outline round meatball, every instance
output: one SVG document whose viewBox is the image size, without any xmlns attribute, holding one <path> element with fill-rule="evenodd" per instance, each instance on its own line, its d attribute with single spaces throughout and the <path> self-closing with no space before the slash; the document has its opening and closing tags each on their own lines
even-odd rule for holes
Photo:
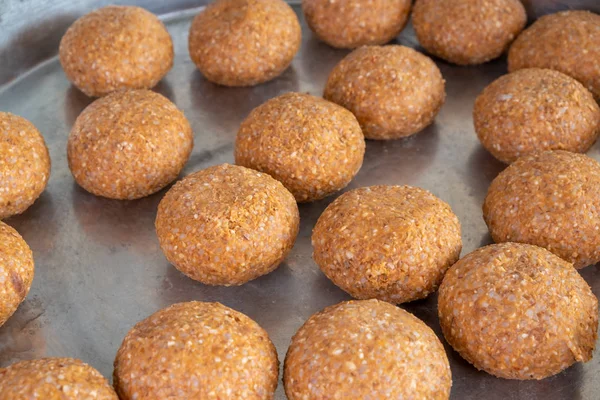
<svg viewBox="0 0 600 400">
<path fill-rule="evenodd" d="M 576 362 L 591 360 L 597 335 L 598 315 L 598 303 L 590 288 L 572 265 L 544 249 L 526 244 L 504 243 L 489 246 L 476 250 L 459 261 L 447 272 L 439 291 L 438 309 L 441 326 L 446 339 L 458 353 L 477 368 L 499 377 L 511 379 L 541 379 L 556 374 Z"/>
<path fill-rule="evenodd" d="M 416 0 L 413 12 L 413 25 L 419 42 L 428 52 L 449 62 L 461 65 L 468 65 L 479 64 L 489 61 L 498 57 L 507 50 L 510 44 L 523 29 L 527 21 L 526 11 L 520 0 L 488 0 L 483 4 L 478 0 Z"/>
<path fill-rule="evenodd" d="M 8 225 L 0 221 L 0 326 L 4 324 L 14 313 L 25 298 L 29 292 L 34 276 L 34 261 L 31 249 L 17 231 Z"/>
<path fill-rule="evenodd" d="M 295 12 L 282 0 L 218 0 L 208 6 L 193 19 L 189 34 L 189 51 L 191 58 L 205 78 L 217 84 L 228 86 L 253 86 L 273 79 L 287 69 L 300 47 L 301 39 L 301 27 Z"/>
<path fill-rule="evenodd" d="M 172 68 L 174 55 L 172 40 L 164 25 L 155 15 L 139 7 L 129 6 L 108 6 L 94 11 L 76 20 L 61 39 L 59 50 L 59 59 L 67 77 L 76 87 L 89 96 L 103 96 L 111 92 L 122 89 L 148 89 L 154 87 L 167 73 Z"/>
<path fill-rule="evenodd" d="M 0 112 L 0 220 L 23 212 L 32 205 L 45 189 L 50 175 L 51 163 L 49 153 L 44 140 L 42 136 L 32 123 L 23 118 L 10 113 Z"/>
<path fill-rule="evenodd" d="M 272 400 L 277 385 L 279 365 L 276 350 L 267 333 L 255 322 L 245 315 L 218 303 L 194 302 L 176 304 L 161 310 L 135 325 L 126 336 L 115 358 L 114 385 L 121 400 L 190 399 L 227 399 Z"/>
<path fill-rule="evenodd" d="M 520 35 L 511 46 L 508 57 L 508 67 L 511 72 L 519 69 L 534 67 L 554 69 L 564 73 L 578 80 L 592 92 L 598 101 L 600 98 L 600 46 L 600 15 L 585 11 L 566 11 L 542 17 Z"/>
<path fill-rule="evenodd" d="M 342 1 L 320 0 L 302 0 L 302 7 L 307 23 L 313 32 L 322 40 L 333 47 L 351 49 L 366 45 L 381 45 L 387 43 L 393 39 L 400 33 L 407 23 L 411 6 L 411 0 L 364 0 Z"/>
<path fill-rule="evenodd" d="M 523 157 L 512 164 L 495 178 L 490 186 L 483 207 L 483 215 L 491 235 L 495 242 L 514 242 L 527 243 L 543 247 L 580 268 L 600 262 L 600 231 L 597 226 L 600 219 L 600 163 L 587 156 L 563 151 L 548 151 Z"/>
<path fill-rule="evenodd" d="M 202 170 L 188 176 L 173 186 L 160 202 L 156 219 L 156 229 L 161 248 L 169 261 L 181 272 L 193 279 L 209 285 L 240 285 L 275 270 L 293 247 L 299 228 L 299 211 L 293 196 L 283 185 L 268 175 L 243 167 L 224 164 Z"/>
<path fill-rule="evenodd" d="M 325 98 L 346 108 L 354 114 L 359 122 L 367 139 L 397 139 L 417 133 L 432 123 L 445 100 L 445 83 L 440 71 L 432 60 L 411 48 L 398 45 L 388 46 L 365 46 L 354 51 L 342 60 L 332 71 L 327 81 L 324 94 Z"/>
<path fill-rule="evenodd" d="M 288 93 L 272 99 L 253 110 L 242 124 L 238 132 L 235 145 L 235 159 L 237 164 L 267 173 L 281 182 L 294 196 L 298 202 L 308 202 L 323 198 L 347 186 L 362 166 L 365 149 L 364 137 L 359 124 L 351 112 L 333 103 L 310 95 L 297 93 Z"/>
<path fill-rule="evenodd" d="M 289 400 L 354 399 L 385 399 L 446 400 L 450 397 L 451 373 L 448 360 L 443 347 L 436 335 L 428 326 L 411 314 L 390 304 L 376 300 L 344 302 L 327 308 L 311 317 L 294 335 L 285 360 L 284 377 L 285 392 Z"/>
<path fill-rule="evenodd" d="M 375 298 L 397 304 L 424 298 L 437 289 L 447 269 L 458 260 L 462 247 L 460 222 L 448 204 L 423 189 L 407 186 L 373 186 L 356 189 L 343 194 L 327 207 L 318 220 L 312 235 L 312 242 L 314 249 L 314 259 L 326 276 L 335 284 L 355 298 L 364 299 Z"/>
<path fill-rule="evenodd" d="M 183 113 L 165 97 L 152 91 L 144 90 L 116 92 L 93 102 L 78 117 L 73 127 L 68 140 L 68 157 L 69 167 L 77 183 L 89 192 L 96 195 L 114 199 L 135 199 L 147 196 L 160 190 L 176 179 L 190 155 L 193 145 L 193 137 L 191 128 Z"/>
<path fill-rule="evenodd" d="M 119 400 L 115 392 L 108 382 L 97 370 L 77 359 L 67 358 L 45 358 L 34 360 L 22 361 L 5 368 L 0 369 L 0 400 L 36 399 L 51 400 L 79 400 L 83 399 L 106 400 Z"/>
<path fill-rule="evenodd" d="M 565 150 L 582 153 L 587 151 L 596 141 L 600 132 L 600 110 L 591 93 L 581 84 L 573 78 L 554 70 L 533 68 L 520 70 L 501 77 L 485 88 L 476 100 L 473 114 L 475 129 L 483 146 L 498 159 L 506 163 L 511 163 L 521 156 L 544 150 Z"/>
</svg>

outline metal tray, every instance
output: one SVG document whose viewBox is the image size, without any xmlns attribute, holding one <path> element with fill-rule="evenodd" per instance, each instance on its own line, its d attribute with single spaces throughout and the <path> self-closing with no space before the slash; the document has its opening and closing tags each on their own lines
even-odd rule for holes
<svg viewBox="0 0 600 400">
<path fill-rule="evenodd" d="M 0 55 L 0 109 L 29 118 L 45 136 L 52 158 L 52 174 L 46 191 L 25 214 L 6 220 L 23 235 L 35 254 L 36 272 L 32 290 L 15 315 L 0 330 L 0 367 L 25 359 L 47 356 L 69 356 L 83 359 L 110 378 L 114 355 L 127 331 L 138 321 L 161 308 L 176 302 L 194 300 L 219 301 L 250 316 L 268 331 L 283 361 L 291 336 L 310 315 L 324 307 L 350 298 L 326 279 L 311 258 L 310 233 L 318 217 L 335 196 L 315 203 L 300 205 L 301 223 L 299 238 L 289 257 L 275 272 L 237 288 L 208 287 L 186 278 L 167 262 L 159 248 L 154 229 L 155 211 L 165 191 L 137 201 L 116 201 L 95 197 L 79 188 L 72 179 L 66 160 L 66 141 L 75 117 L 92 101 L 68 83 L 55 56 L 32 69 L 42 56 L 54 56 L 60 35 L 75 18 L 105 1 L 9 2 L 0 0 Z M 504 59 L 476 67 L 458 67 L 437 61 L 447 83 L 447 101 L 433 125 L 410 139 L 386 142 L 368 141 L 364 167 L 347 189 L 376 184 L 410 184 L 428 189 L 452 205 L 463 225 L 464 254 L 491 242 L 481 215 L 481 205 L 490 182 L 503 167 L 480 146 L 473 131 L 471 113 L 475 97 L 490 82 L 507 71 Z M 177 7 L 189 7 L 193 1 L 179 0 L 171 2 L 148 1 L 139 3 L 156 12 L 175 11 L 163 17 L 175 43 L 176 59 L 174 68 L 156 88 L 184 110 L 195 131 L 195 149 L 182 175 L 219 163 L 233 162 L 232 144 L 239 124 L 254 107 L 277 95 L 291 90 L 320 95 L 329 70 L 348 52 L 335 50 L 315 40 L 303 21 L 303 45 L 292 66 L 279 79 L 253 88 L 233 89 L 210 84 L 196 70 L 187 53 L 187 33 L 191 18 L 199 9 L 178 11 Z M 501 380 L 474 369 L 446 344 L 453 375 L 452 399 L 600 399 L 600 354 L 587 364 L 578 364 L 556 376 L 537 382 Z M 402 306 L 426 322 L 441 337 L 436 308 L 436 294 L 427 299 Z M 580 271 L 596 294 L 600 296 L 600 268 L 592 266 Z M 566 2 L 529 2 L 529 11 L 554 10 Z M 398 43 L 419 48 L 410 25 L 398 39 Z M 600 161 L 600 143 L 589 154 Z M 285 399 L 281 382 L 275 398 Z M 43 23 L 37 19 L 46 12 L 52 19 Z M 17 15 L 29 22 L 30 31 Z M 591 0 L 588 9 L 599 5 Z"/>
</svg>

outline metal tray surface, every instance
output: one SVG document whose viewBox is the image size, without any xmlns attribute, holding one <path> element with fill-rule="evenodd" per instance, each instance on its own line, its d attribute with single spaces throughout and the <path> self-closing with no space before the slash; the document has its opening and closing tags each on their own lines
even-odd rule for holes
<svg viewBox="0 0 600 400">
<path fill-rule="evenodd" d="M 6 220 L 22 234 L 33 250 L 37 269 L 31 292 L 14 316 L 0 330 L 0 367 L 21 360 L 49 356 L 78 357 L 100 370 L 107 377 L 111 377 L 113 359 L 122 340 L 133 324 L 163 307 L 188 300 L 218 301 L 250 316 L 269 332 L 282 362 L 292 335 L 309 316 L 327 306 L 350 298 L 323 275 L 312 259 L 311 230 L 320 214 L 336 195 L 314 203 L 300 205 L 301 227 L 296 245 L 285 262 L 275 272 L 239 287 L 208 287 L 185 277 L 167 262 L 159 247 L 153 226 L 157 206 L 165 191 L 137 201 L 116 201 L 96 197 L 79 188 L 72 178 L 66 162 L 66 140 L 76 116 L 92 101 L 69 84 L 55 56 L 0 88 L 0 109 L 29 118 L 43 133 L 52 155 L 52 174 L 46 191 L 25 214 Z M 505 59 L 474 67 L 458 67 L 436 60 L 447 82 L 447 101 L 433 125 L 410 139 L 385 142 L 368 141 L 363 169 L 346 190 L 374 184 L 407 184 L 426 188 L 449 203 L 462 222 L 465 254 L 491 241 L 481 215 L 481 207 L 488 185 L 504 166 L 491 157 L 478 143 L 472 125 L 473 100 L 485 86 L 507 71 Z M 321 95 L 329 71 L 348 51 L 335 50 L 315 40 L 303 20 L 303 45 L 291 68 L 274 81 L 256 87 L 235 89 L 216 86 L 203 78 L 189 58 L 187 48 L 187 31 L 196 9 L 167 14 L 164 19 L 174 40 L 176 55 L 175 67 L 155 89 L 175 102 L 189 118 L 195 134 L 195 149 L 182 175 L 222 162 L 233 162 L 233 143 L 239 124 L 254 107 L 275 96 L 292 90 Z M 587 364 L 578 364 L 556 376 L 537 382 L 497 379 L 472 367 L 448 346 L 442 338 L 437 317 L 437 295 L 432 295 L 427 300 L 401 305 L 431 326 L 444 342 L 453 372 L 452 399 L 600 399 L 600 354 Z M 580 271 L 596 294 L 600 296 L 600 268 L 592 266 Z M 397 40 L 401 44 L 419 48 L 410 25 Z M 600 161 L 600 143 L 588 153 Z M 283 386 L 280 382 L 275 399 L 284 400 Z M 56 48 L 43 50 L 56 54 Z"/>
</svg>

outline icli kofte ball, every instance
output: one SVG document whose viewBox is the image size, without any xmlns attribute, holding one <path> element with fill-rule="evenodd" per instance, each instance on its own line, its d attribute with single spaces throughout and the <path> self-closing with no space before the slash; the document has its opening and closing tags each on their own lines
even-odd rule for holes
<svg viewBox="0 0 600 400">
<path fill-rule="evenodd" d="M 27 399 L 54 400 L 118 400 L 116 393 L 105 378 L 94 368 L 77 359 L 67 358 L 45 358 L 41 359 L 22 361 L 5 368 L 0 369 L 0 400 L 23 400 Z"/>
<path fill-rule="evenodd" d="M 115 199 L 137 199 L 157 192 L 176 179 L 190 155 L 193 144 L 192 130 L 185 116 L 175 105 L 162 95 L 148 90 L 129 90 L 116 92 L 95 101 L 86 108 L 78 117 L 70 133 L 67 151 L 69 167 L 77 183 L 90 193 L 100 196 Z"/>
<path fill-rule="evenodd" d="M 287 353 L 284 369 L 284 384 L 288 400 L 381 399 L 446 400 L 450 397 L 451 373 L 447 357 L 440 341 L 429 327 L 411 314 L 388 303 L 376 300 L 347 301 L 327 308 L 310 317 L 294 336 Z"/>
<path fill-rule="evenodd" d="M 426 190 L 408 186 L 373 186 L 356 189 L 343 194 L 330 204 L 319 218 L 313 230 L 312 239 L 315 261 L 331 281 L 354 297 L 360 299 L 375 298 L 397 304 L 424 298 L 437 289 L 447 269 L 458 260 L 462 247 L 460 223 L 450 206 Z"/>
<path fill-rule="evenodd" d="M 322 40 L 333 47 L 351 49 L 366 45 L 381 45 L 389 42 L 399 34 L 405 26 L 409 17 L 411 5 L 411 0 L 362 0 L 342 1 L 320 0 L 302 0 L 302 7 L 306 21 L 313 32 Z"/>
<path fill-rule="evenodd" d="M 23 212 L 32 205 L 45 189 L 50 175 L 51 163 L 49 153 L 44 140 L 40 133 L 32 123 L 23 118 L 10 113 L 0 112 L 0 220 Z"/>
<path fill-rule="evenodd" d="M 521 156 L 544 150 L 565 150 L 582 153 L 587 151 L 596 141 L 600 132 L 600 110 L 591 93 L 580 83 L 573 78 L 554 70 L 533 68 L 516 71 L 501 77 L 486 87 L 476 100 L 473 115 L 475 130 L 483 146 L 498 159 L 506 163 L 511 163 Z"/>
<path fill-rule="evenodd" d="M 245 315 L 218 303 L 193 302 L 175 304 L 159 311 L 135 325 L 128 333 L 119 349 L 115 360 L 114 385 L 121 400 L 194 399 L 223 399 L 272 400 L 277 386 L 279 365 L 276 350 L 267 333 L 255 322 Z"/>
<path fill-rule="evenodd" d="M 543 247 L 580 268 L 600 262 L 600 163 L 585 155 L 558 150 L 538 153 L 522 157 L 512 164 L 497 176 L 490 185 L 483 207 L 483 216 L 494 242 L 515 242 L 532 244 Z"/>
<path fill-rule="evenodd" d="M 451 267 L 444 278 L 439 291 L 438 309 L 441 326 L 446 339 L 459 354 L 476 367 L 498 377 L 512 379 L 541 379 L 555 374 L 575 363 L 591 359 L 597 336 L 598 314 L 598 301 L 587 284 L 570 263 L 540 247 L 515 243 L 504 243 L 485 247 L 470 253 Z"/>
<path fill-rule="evenodd" d="M 73 84 L 88 96 L 103 96 L 114 91 L 124 89 L 148 89 L 154 87 L 172 67 L 174 55 L 172 40 L 164 25 L 155 15 L 142 8 L 133 6 L 108 6 L 96 10 L 76 20 L 62 38 L 59 49 L 59 59 L 67 77 Z"/>
<path fill-rule="evenodd" d="M 228 86 L 252 86 L 268 81 L 278 76 L 289 66 L 300 47 L 301 39 L 301 30 L 299 21 L 291 7 L 282 0 L 217 0 L 210 4 L 195 17 L 191 25 L 188 45 L 191 58 L 205 78 L 217 84 Z"/>
<path fill-rule="evenodd" d="M 298 93 L 288 93 L 270 100 L 253 110 L 241 125 L 237 135 L 235 146 L 235 159 L 237 164 L 267 173 L 281 182 L 294 196 L 298 202 L 308 202 L 323 198 L 347 186 L 362 166 L 365 149 L 364 137 L 359 124 L 351 112 L 333 103 L 311 95 Z"/>
<path fill-rule="evenodd" d="M 365 138 L 383 140 L 407 137 L 420 131 L 432 123 L 445 101 L 445 81 L 435 63 L 428 57 L 408 47 L 396 45 L 386 46 L 365 46 L 354 51 L 344 58 L 331 72 L 325 87 L 324 98 L 350 110 L 356 117 L 363 130 Z"/>
<path fill-rule="evenodd" d="M 224 164 L 205 169 L 189 175 L 174 185 L 160 202 L 156 219 L 156 229 L 161 248 L 169 261 L 181 272 L 193 279 L 209 285 L 240 285 L 275 270 L 294 245 L 299 226 L 299 211 L 293 196 L 282 184 L 266 174 L 239 166 Z"/>
<path fill-rule="evenodd" d="M 449 62 L 461 65 L 480 64 L 499 57 L 508 48 L 510 44 L 523 29 L 527 21 L 526 11 L 520 0 L 416 0 L 413 11 L 413 25 L 419 42 L 428 52 Z"/>
</svg>

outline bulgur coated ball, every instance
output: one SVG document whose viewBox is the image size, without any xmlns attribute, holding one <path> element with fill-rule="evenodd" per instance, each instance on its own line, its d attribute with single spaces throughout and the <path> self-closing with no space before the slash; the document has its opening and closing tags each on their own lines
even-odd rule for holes
<svg viewBox="0 0 600 400">
<path fill-rule="evenodd" d="M 520 158 L 496 177 L 490 186 L 483 207 L 483 216 L 494 242 L 515 242 L 526 243 L 543 247 L 580 268 L 600 262 L 600 231 L 598 224 L 600 217 L 600 163 L 587 156 L 558 150 L 538 153 Z"/>
<path fill-rule="evenodd" d="M 282 0 L 218 0 L 208 6 L 193 19 L 189 34 L 189 52 L 191 58 L 201 72 L 209 81 L 226 86 L 252 86 L 274 79 L 287 69 L 300 47 L 301 39 L 301 28 L 297 17 L 292 8 Z"/>
<path fill-rule="evenodd" d="M 299 228 L 299 211 L 293 196 L 277 181 L 266 174 L 238 166 L 223 164 L 202 170 L 188 176 L 174 185 L 160 202 L 156 219 L 156 229 L 161 248 L 169 261 L 179 270 L 192 279 L 211 285 L 240 285 L 275 270 L 293 247 Z"/>
<path fill-rule="evenodd" d="M 279 365 L 276 350 L 267 333 L 255 322 L 245 315 L 218 303 L 193 302 L 176 304 L 161 310 L 135 325 L 126 336 L 115 358 L 114 385 L 121 400 L 189 399 L 233 399 L 266 400 L 273 399 L 277 383 Z"/>
<path fill-rule="evenodd" d="M 235 160 L 237 164 L 267 173 L 282 183 L 294 196 L 298 202 L 308 202 L 323 198 L 347 186 L 362 166 L 365 149 L 364 137 L 359 124 L 351 112 L 333 103 L 307 94 L 288 93 L 270 100 L 253 110 L 241 125 L 237 135 L 235 146 Z"/>
<path fill-rule="evenodd" d="M 34 276 L 34 261 L 31 249 L 17 231 L 8 225 L 0 221 L 0 327 L 12 316 L 29 292 Z"/>
<path fill-rule="evenodd" d="M 59 49 L 59 59 L 67 77 L 73 84 L 88 96 L 103 96 L 111 92 L 122 89 L 148 89 L 154 87 L 167 73 L 173 65 L 174 52 L 171 37 L 162 22 L 153 14 L 143 8 L 132 6 L 108 6 L 96 10 L 85 15 L 74 22 L 62 38 Z"/>
<path fill-rule="evenodd" d="M 521 156 L 544 150 L 565 150 L 582 153 L 590 149 L 600 135 L 600 110 L 592 95 L 584 86 L 574 79 L 557 71 L 546 69 L 531 68 L 519 70 L 501 77 L 485 88 L 476 100 L 473 114 L 475 129 L 483 146 L 498 159 L 506 163 L 511 163 Z"/>
<path fill-rule="evenodd" d="M 359 48 L 348 55 L 333 69 L 327 81 L 324 94 L 324 98 L 346 108 L 354 114 L 359 122 L 367 139 L 378 139 L 382 140 L 402 138 L 418 132 L 431 124 L 445 101 L 445 83 L 440 71 L 432 60 L 424 55 L 408 47 L 397 45 L 387 46 L 367 46 Z"/>
<path fill-rule="evenodd" d="M 10 113 L 0 112 L 0 220 L 23 212 L 32 205 L 45 189 L 50 175 L 51 163 L 49 153 L 42 135 L 30 121 Z"/>
<path fill-rule="evenodd" d="M 351 49 L 366 45 L 381 45 L 387 43 L 396 37 L 402 30 L 408 21 L 411 5 L 411 0 L 365 0 L 343 1 L 319 0 L 302 0 L 302 7 L 305 18 L 311 30 L 322 40 L 333 47 Z"/>
<path fill-rule="evenodd" d="M 566 11 L 541 17 L 536 22 L 517 37 L 510 49 L 508 56 L 508 68 L 511 72 L 519 69 L 533 67 L 554 69 L 564 73 L 578 80 L 592 92 L 597 100 L 600 100 L 600 15 L 585 11 Z"/>
<path fill-rule="evenodd" d="M 107 400 L 118 400 L 117 395 L 109 383 L 97 370 L 77 359 L 69 358 L 45 358 L 41 359 L 22 361 L 5 368 L 0 369 L 0 400 L 38 399 L 49 400 L 79 400 L 84 399 Z"/>
<path fill-rule="evenodd" d="M 598 301 L 587 284 L 570 263 L 539 247 L 525 244 L 505 243 L 485 247 L 470 253 L 449 269 L 440 287 L 438 307 L 440 322 L 445 338 L 457 352 L 476 367 L 498 377 L 510 379 L 541 379 L 556 374 L 574 363 L 591 359 L 597 335 L 598 315 Z"/>
<path fill-rule="evenodd" d="M 471 65 L 484 63 L 498 57 L 507 50 L 510 44 L 526 25 L 527 19 L 526 11 L 520 0 L 416 0 L 413 11 L 413 25 L 420 44 L 430 53 L 451 63 L 462 65 Z"/>
<path fill-rule="evenodd" d="M 437 289 L 447 269 L 458 260 L 462 247 L 460 222 L 448 204 L 423 189 L 407 186 L 372 186 L 353 190 L 343 194 L 330 204 L 320 217 L 313 231 L 312 242 L 314 249 L 314 259 L 326 276 L 335 284 L 355 298 L 364 299 L 375 298 L 397 304 L 424 298 Z"/>
<path fill-rule="evenodd" d="M 451 372 L 444 348 L 435 334 L 427 325 L 411 314 L 388 303 L 374 300 L 344 302 L 328 307 L 312 316 L 295 334 L 287 353 L 284 369 L 284 381 L 286 396 L 291 400 L 352 399 L 385 399 L 444 400 L 449 398 L 451 385 Z"/>
<path fill-rule="evenodd" d="M 183 113 L 171 102 L 160 94 L 147 90 L 132 90 L 116 92 L 95 101 L 86 108 L 78 117 L 71 131 L 68 141 L 68 157 L 69 167 L 77 183 L 89 192 L 96 195 L 114 199 L 135 199 L 147 196 L 158 191 L 176 179 L 190 155 L 193 145 L 193 136 L 191 128 Z"/>
</svg>

